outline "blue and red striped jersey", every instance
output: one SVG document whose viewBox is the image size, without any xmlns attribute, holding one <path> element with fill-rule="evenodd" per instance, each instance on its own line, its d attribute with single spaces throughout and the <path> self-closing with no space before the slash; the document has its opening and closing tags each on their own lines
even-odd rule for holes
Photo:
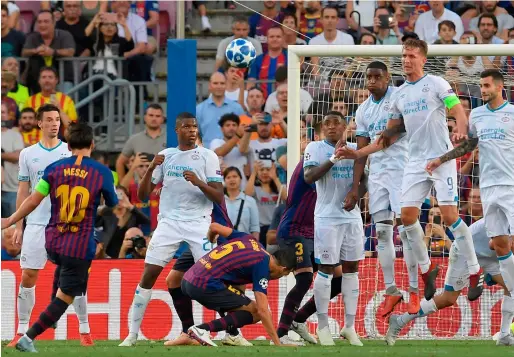
<svg viewBox="0 0 514 357">
<path fill-rule="evenodd" d="M 118 200 L 111 171 L 105 166 L 88 157 L 78 156 L 73 156 L 55 162 L 47 167 L 37 188 L 40 193 L 39 187 L 46 186 L 46 194 L 50 194 L 51 206 L 51 217 L 46 229 L 46 249 L 66 256 L 88 260 L 94 259 L 96 248 L 94 224 L 101 196 L 104 197 L 106 205 L 113 207 L 118 204 Z"/>
<path fill-rule="evenodd" d="M 304 177 L 303 158 L 295 168 L 289 185 L 288 196 L 285 210 L 277 230 L 277 237 L 285 238 L 292 237 L 301 237 L 313 239 L 314 235 L 314 213 L 317 194 L 316 196 L 315 184 L 310 185 L 306 183 Z"/>
<path fill-rule="evenodd" d="M 266 294 L 270 273 L 269 266 L 270 256 L 265 250 L 261 244 L 250 235 L 246 234 L 244 236 L 219 246 L 215 248 L 197 261 L 184 275 L 184 279 L 193 285 L 206 290 L 213 290 L 217 291 L 226 289 L 227 285 L 243 285 L 253 283 L 253 290 Z"/>
<path fill-rule="evenodd" d="M 275 79 L 275 74 L 278 67 L 287 65 L 287 52 L 285 49 L 278 57 L 272 58 L 267 52 L 257 56 L 252 65 L 249 72 L 248 77 L 263 81 Z M 261 88 L 264 93 L 264 97 L 267 98 L 273 91 L 273 82 L 271 81 L 268 83 L 262 83 Z"/>
</svg>

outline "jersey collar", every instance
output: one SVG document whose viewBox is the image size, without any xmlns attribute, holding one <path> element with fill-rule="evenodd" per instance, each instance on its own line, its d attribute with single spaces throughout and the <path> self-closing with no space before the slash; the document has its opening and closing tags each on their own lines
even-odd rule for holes
<svg viewBox="0 0 514 357">
<path fill-rule="evenodd" d="M 332 144 L 325 139 L 323 141 L 328 145 L 332 147 L 334 147 L 336 146 Z"/>
<path fill-rule="evenodd" d="M 371 99 L 374 104 L 378 104 L 381 103 L 381 102 L 386 96 L 390 89 L 389 85 L 384 95 L 380 100 L 376 101 L 373 96 L 374 95 L 371 95 Z"/>
<path fill-rule="evenodd" d="M 410 82 L 406 80 L 405 83 L 413 85 L 417 83 L 423 79 L 428 75 L 426 74 L 424 74 L 421 78 L 414 82 Z"/>
<path fill-rule="evenodd" d="M 59 147 L 62 143 L 61 139 L 60 141 L 59 139 L 59 143 L 55 146 L 52 148 L 47 148 L 42 145 L 41 142 L 38 142 L 39 147 L 45 150 L 46 151 L 50 152 Z"/>
<path fill-rule="evenodd" d="M 505 101 L 504 103 L 495 109 L 492 109 L 489 105 L 489 103 L 486 104 L 486 107 L 489 111 L 494 112 L 495 112 L 501 109 L 507 105 L 508 103 L 508 101 Z"/>
</svg>

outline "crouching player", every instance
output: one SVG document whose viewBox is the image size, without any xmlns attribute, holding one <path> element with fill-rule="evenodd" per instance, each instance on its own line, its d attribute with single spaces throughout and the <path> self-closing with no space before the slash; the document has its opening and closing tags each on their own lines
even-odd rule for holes
<svg viewBox="0 0 514 357">
<path fill-rule="evenodd" d="M 386 336 L 386 343 L 393 346 L 401 330 L 411 321 L 417 318 L 429 315 L 447 307 L 454 305 L 458 298 L 462 289 L 469 285 L 469 273 L 465 257 L 458 250 L 456 244 L 452 244 L 450 251 L 449 264 L 445 280 L 445 289 L 443 294 L 436 296 L 428 301 L 423 299 L 420 304 L 420 311 L 416 314 L 392 315 L 389 320 L 389 327 Z M 487 235 L 485 224 L 485 220 L 481 219 L 470 226 L 476 253 L 480 267 L 484 270 L 485 280 L 488 285 L 500 284 L 505 291 L 502 303 L 501 312 L 501 327 L 499 337 L 496 343 L 498 345 L 514 346 L 514 338 L 509 330 L 514 317 L 514 297 L 511 296 L 502 277 L 500 270 L 500 266 L 495 252 L 490 245 L 490 240 Z M 511 240 L 511 249 L 514 250 L 512 239 Z"/>
<path fill-rule="evenodd" d="M 188 331 L 189 336 L 204 345 L 213 346 L 217 345 L 211 340 L 210 333 L 225 330 L 229 327 L 238 328 L 262 321 L 265 329 L 275 345 L 282 345 L 273 325 L 271 312 L 268 307 L 267 289 L 269 280 L 278 279 L 291 273 L 296 268 L 296 258 L 294 249 L 282 249 L 271 255 L 251 236 L 240 232 L 240 236 L 214 249 L 195 263 L 185 274 L 182 283 L 182 291 L 192 299 L 197 301 L 205 307 L 218 312 L 227 314 L 222 318 L 198 325 L 192 326 Z M 215 223 L 211 223 L 208 235 L 209 240 L 213 241 L 216 235 L 227 237 L 233 233 L 233 229 Z M 252 301 L 240 290 L 236 286 L 249 284 L 252 283 L 256 301 Z"/>
</svg>

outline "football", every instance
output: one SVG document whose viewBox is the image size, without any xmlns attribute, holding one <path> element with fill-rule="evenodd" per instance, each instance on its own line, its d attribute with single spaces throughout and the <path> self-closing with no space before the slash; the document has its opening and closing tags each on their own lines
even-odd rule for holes
<svg viewBox="0 0 514 357">
<path fill-rule="evenodd" d="M 256 57 L 256 52 L 255 48 L 251 42 L 247 40 L 243 39 L 235 39 L 227 46 L 226 53 L 226 57 L 228 62 L 230 66 L 240 68 L 249 68 Z"/>
</svg>

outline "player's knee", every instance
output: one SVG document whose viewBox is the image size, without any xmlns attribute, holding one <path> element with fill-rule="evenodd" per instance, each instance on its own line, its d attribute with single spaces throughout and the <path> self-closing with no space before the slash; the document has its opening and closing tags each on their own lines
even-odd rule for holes
<svg viewBox="0 0 514 357">
<path fill-rule="evenodd" d="M 184 273 L 176 270 L 171 270 L 167 277 L 166 276 L 166 281 L 167 287 L 171 289 L 178 288 L 182 285 L 181 284 Z"/>
<path fill-rule="evenodd" d="M 311 285 L 313 278 L 313 273 L 311 272 L 301 272 L 295 276 L 296 283 L 295 288 L 298 294 L 302 294 L 305 295 L 309 289 Z"/>
<path fill-rule="evenodd" d="M 377 212 L 372 215 L 373 220 L 375 223 L 379 223 L 393 225 L 394 214 L 392 211 L 388 210 L 382 210 Z"/>
<path fill-rule="evenodd" d="M 32 288 L 36 283 L 38 276 L 39 270 L 29 269 L 23 269 L 22 274 L 21 285 L 25 288 Z"/>
<path fill-rule="evenodd" d="M 508 236 L 499 236 L 492 238 L 492 244 L 497 256 L 503 256 L 507 255 L 511 251 L 511 247 L 510 242 Z"/>
<path fill-rule="evenodd" d="M 251 303 L 246 306 L 245 305 L 245 310 L 251 313 L 253 317 L 253 323 L 257 323 L 257 322 L 261 321 L 261 315 L 259 312 L 258 306 L 257 305 L 255 301 L 252 301 Z"/>
<path fill-rule="evenodd" d="M 402 210 L 401 219 L 402 223 L 404 226 L 408 226 L 414 224 L 418 219 L 418 212 L 413 210 L 411 213 L 411 210 Z"/>
<path fill-rule="evenodd" d="M 318 267 L 318 271 L 321 271 L 322 273 L 329 274 L 333 274 L 334 270 L 334 266 L 332 265 L 321 265 L 321 263 Z"/>
<path fill-rule="evenodd" d="M 353 273 L 358 272 L 358 269 L 359 261 L 343 261 L 341 265 L 343 274 L 349 273 Z"/>
</svg>

